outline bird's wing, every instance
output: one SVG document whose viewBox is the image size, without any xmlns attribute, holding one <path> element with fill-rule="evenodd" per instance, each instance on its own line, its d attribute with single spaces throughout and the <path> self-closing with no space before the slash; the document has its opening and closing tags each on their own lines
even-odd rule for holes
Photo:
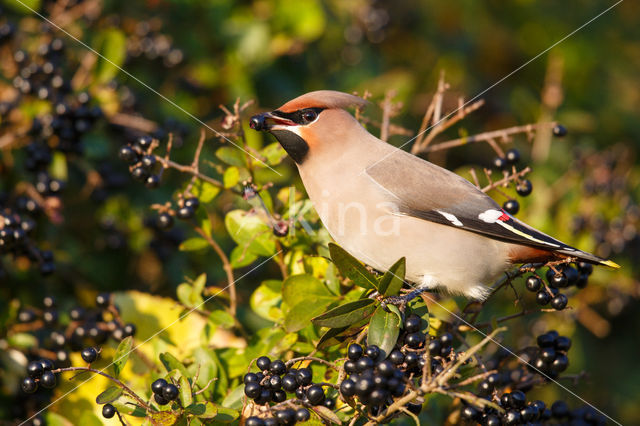
<svg viewBox="0 0 640 426">
<path fill-rule="evenodd" d="M 397 206 L 399 214 L 415 217 L 441 224 L 455 227 L 506 242 L 518 244 L 566 254 L 573 253 L 578 256 L 583 253 L 533 228 L 514 218 L 503 210 L 496 202 L 465 179 L 454 173 L 419 158 L 399 149 L 397 152 L 367 168 L 365 172 L 375 183 L 385 191 Z"/>
</svg>

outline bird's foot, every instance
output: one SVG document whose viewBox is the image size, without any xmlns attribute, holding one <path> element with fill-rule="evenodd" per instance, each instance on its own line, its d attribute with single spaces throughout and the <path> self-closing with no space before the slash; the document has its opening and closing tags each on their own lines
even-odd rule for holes
<svg viewBox="0 0 640 426">
<path fill-rule="evenodd" d="M 430 291 L 426 288 L 420 288 L 411 291 L 401 296 L 392 296 L 388 297 L 381 302 L 381 305 L 383 309 L 387 310 L 387 305 L 393 305 L 399 307 L 400 311 L 404 311 L 406 304 L 418 296 L 425 292 Z"/>
</svg>

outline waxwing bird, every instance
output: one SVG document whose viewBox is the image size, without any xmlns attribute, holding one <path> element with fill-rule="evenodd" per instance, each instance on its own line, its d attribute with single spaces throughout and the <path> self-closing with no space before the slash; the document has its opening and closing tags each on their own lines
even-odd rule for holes
<svg viewBox="0 0 640 426">
<path fill-rule="evenodd" d="M 464 178 L 384 142 L 367 132 L 345 108 L 366 105 L 366 101 L 356 96 L 340 92 L 323 90 L 307 93 L 286 103 L 277 110 L 252 116 L 250 124 L 253 129 L 272 133 L 296 164 L 307 192 L 324 225 L 336 242 L 355 257 L 378 270 L 385 271 L 401 257 L 406 257 L 406 278 L 420 288 L 443 288 L 450 292 L 481 300 L 489 294 L 486 285 L 493 282 L 505 271 L 517 264 L 569 258 L 618 268 L 615 263 L 571 247 L 531 227 L 509 215 L 492 199 Z"/>
</svg>

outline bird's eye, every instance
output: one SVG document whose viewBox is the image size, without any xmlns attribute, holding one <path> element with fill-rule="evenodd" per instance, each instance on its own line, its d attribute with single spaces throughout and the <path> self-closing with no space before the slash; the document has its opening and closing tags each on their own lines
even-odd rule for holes
<svg viewBox="0 0 640 426">
<path fill-rule="evenodd" d="M 307 110 L 302 113 L 302 117 L 304 121 L 308 123 L 313 121 L 317 118 L 317 114 L 315 111 L 311 110 Z"/>
</svg>

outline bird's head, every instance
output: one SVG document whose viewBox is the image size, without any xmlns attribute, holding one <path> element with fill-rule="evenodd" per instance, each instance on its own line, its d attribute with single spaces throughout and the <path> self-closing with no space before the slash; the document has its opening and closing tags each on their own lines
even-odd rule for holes
<svg viewBox="0 0 640 426">
<path fill-rule="evenodd" d="M 353 106 L 365 106 L 367 101 L 359 97 L 349 94 L 335 91 L 323 90 L 308 93 L 298 97 L 286 103 L 274 111 L 254 115 L 250 121 L 250 128 L 259 131 L 267 131 L 273 134 L 296 163 L 301 164 L 312 150 L 321 149 L 322 141 L 336 139 L 331 136 L 341 131 L 347 126 L 354 126 L 355 119 L 343 109 Z"/>
</svg>

